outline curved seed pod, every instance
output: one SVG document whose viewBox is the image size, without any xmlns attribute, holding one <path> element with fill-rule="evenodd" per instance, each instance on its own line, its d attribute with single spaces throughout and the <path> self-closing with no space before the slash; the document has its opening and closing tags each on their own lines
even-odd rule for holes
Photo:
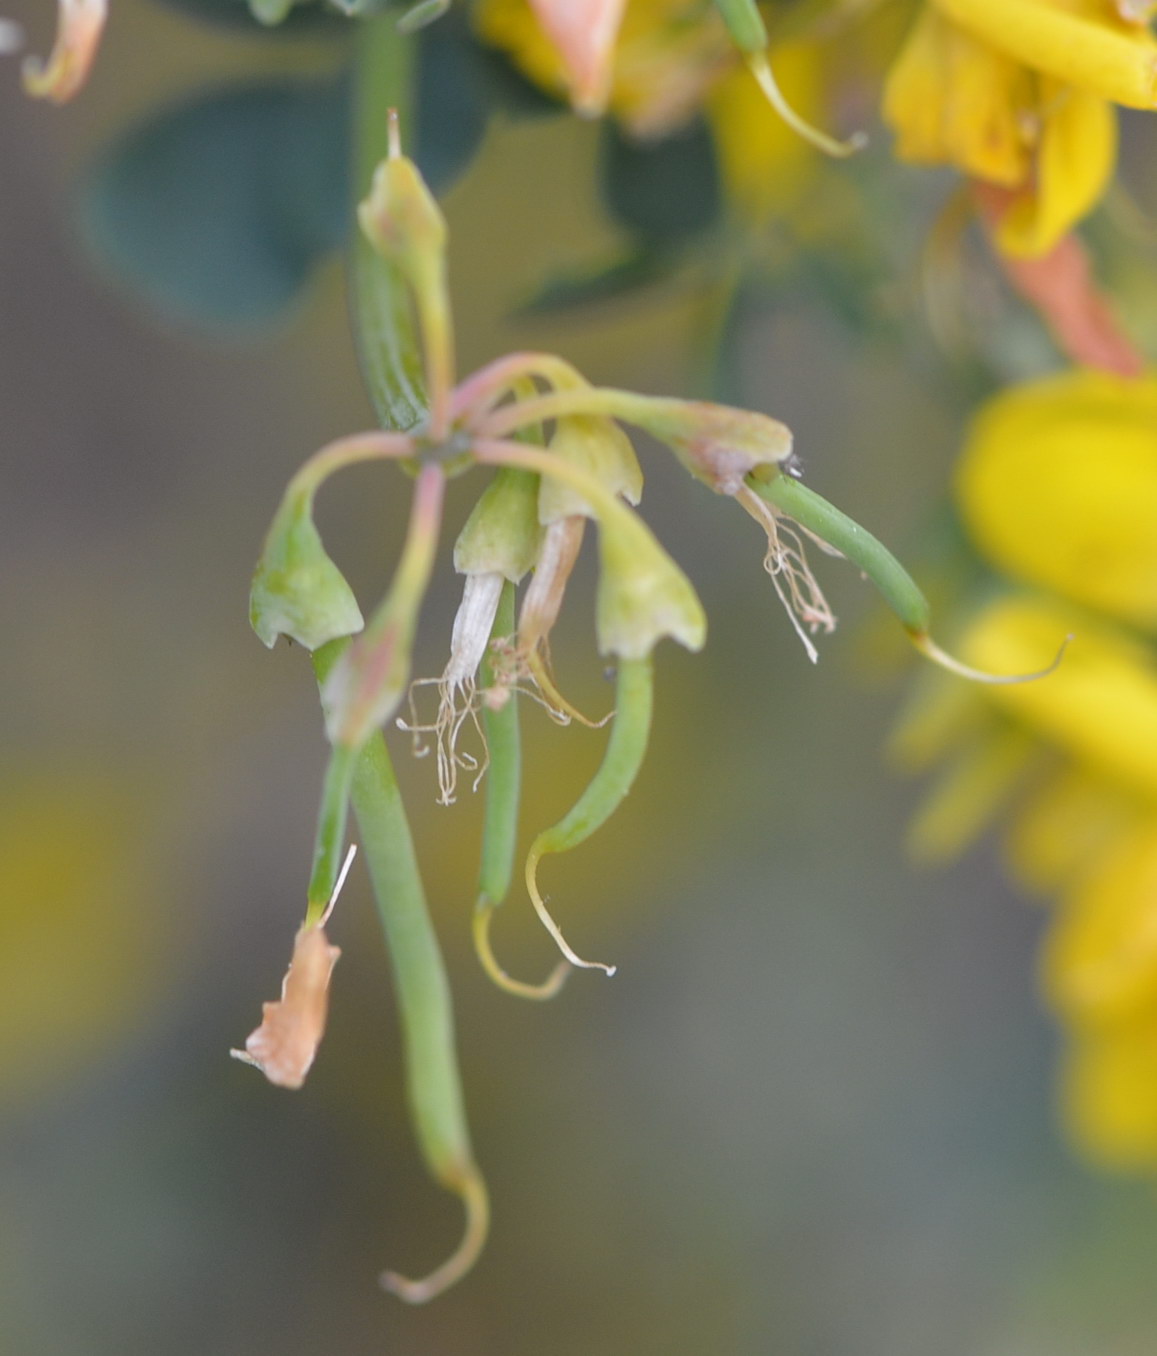
<svg viewBox="0 0 1157 1356">
<path fill-rule="evenodd" d="M 413 842 L 390 757 L 380 731 L 370 736 L 355 762 L 351 798 L 390 958 L 404 1044 L 407 1094 L 413 1127 L 424 1160 L 434 1179 L 461 1199 L 467 1220 L 461 1242 L 449 1258 L 426 1277 L 415 1281 L 388 1271 L 380 1278 L 383 1287 L 410 1303 L 426 1303 L 468 1273 L 483 1248 L 488 1231 L 489 1209 L 486 1186 L 474 1159 L 465 1112 L 456 1050 L 452 1001 L 444 964 L 423 890 Z M 341 653 L 337 644 L 315 655 L 315 669 L 322 688 Z"/>
<path fill-rule="evenodd" d="M 613 976 L 616 966 L 583 960 L 572 950 L 544 903 L 537 884 L 538 865 L 543 856 L 568 851 L 585 841 L 611 816 L 631 789 L 644 757 L 650 732 L 653 700 L 652 659 L 647 657 L 621 660 L 618 668 L 615 717 L 604 757 L 598 771 L 570 812 L 552 827 L 537 835 L 526 860 L 525 875 L 528 892 L 537 914 L 569 962 L 576 967 L 601 969 Z"/>
<path fill-rule="evenodd" d="M 476 952 L 484 970 L 498 987 L 517 996 L 538 1000 L 552 998 L 563 985 L 570 967 L 563 961 L 541 985 L 530 984 L 511 978 L 495 959 L 488 932 L 494 910 L 505 901 L 511 882 L 516 849 L 521 790 L 521 741 L 517 691 L 503 687 L 489 656 L 482 665 L 484 691 L 494 698 L 484 702 L 482 715 L 490 762 L 488 773 L 481 857 L 473 929 Z M 514 587 L 508 582 L 504 588 L 493 632 L 496 641 L 510 637 L 514 628 Z"/>
<path fill-rule="evenodd" d="M 772 72 L 769 55 L 769 37 L 766 26 L 755 0 L 716 0 L 716 4 L 736 45 L 744 55 L 747 64 L 768 101 L 782 120 L 805 140 L 830 156 L 844 159 L 867 145 L 867 135 L 858 132 L 846 141 L 833 138 L 807 123 L 787 102 Z"/>
<path fill-rule="evenodd" d="M 1038 671 L 1017 675 L 992 675 L 964 665 L 938 647 L 930 635 L 930 605 L 908 572 L 883 544 L 843 512 L 792 477 L 779 475 L 765 482 L 749 477 L 748 488 L 858 567 L 875 586 L 904 627 L 917 650 L 938 665 L 968 680 L 997 685 L 1023 683 L 1045 677 L 1058 667 L 1070 637 L 1066 637 L 1051 664 Z"/>
</svg>

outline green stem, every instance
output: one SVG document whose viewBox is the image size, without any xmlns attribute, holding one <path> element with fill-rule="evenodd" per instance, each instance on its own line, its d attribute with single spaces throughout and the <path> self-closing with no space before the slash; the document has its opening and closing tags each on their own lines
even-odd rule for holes
<svg viewBox="0 0 1157 1356">
<path fill-rule="evenodd" d="M 351 279 L 354 326 L 365 384 L 381 424 L 388 429 L 410 430 L 427 419 L 427 403 L 424 391 L 422 354 L 408 291 L 400 270 L 377 253 L 359 229 L 352 250 Z M 411 106 L 414 39 L 399 31 L 393 13 L 386 13 L 359 23 L 354 106 L 355 175 L 354 190 L 358 202 L 369 192 L 374 169 L 388 154 L 389 110 L 395 107 L 404 120 Z"/>
<path fill-rule="evenodd" d="M 410 1302 L 425 1302 L 460 1278 L 474 1263 L 486 1239 L 488 1211 L 485 1187 L 474 1160 L 466 1119 L 455 1042 L 452 1002 L 446 971 L 423 891 L 413 840 L 387 747 L 381 733 L 374 733 L 356 757 L 352 785 L 352 800 L 360 837 L 388 947 L 399 1008 L 405 1054 L 407 1096 L 422 1157 L 436 1181 L 462 1198 L 467 1211 L 467 1228 L 461 1245 L 451 1258 L 423 1281 L 410 1281 L 388 1272 L 382 1284 Z M 322 685 L 346 643 L 335 642 L 316 651 L 313 665 Z"/>
<path fill-rule="evenodd" d="M 354 751 L 341 745 L 332 749 L 324 781 L 315 845 L 313 869 L 307 895 L 306 926 L 319 924 L 333 895 L 341 865 L 345 841 L 350 793 L 356 759 Z"/>
</svg>

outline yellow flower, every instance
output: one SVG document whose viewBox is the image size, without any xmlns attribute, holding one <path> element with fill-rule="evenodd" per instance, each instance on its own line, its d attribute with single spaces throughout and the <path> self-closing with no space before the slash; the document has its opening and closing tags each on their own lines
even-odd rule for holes
<svg viewBox="0 0 1157 1356">
<path fill-rule="evenodd" d="M 1095 1035 L 1079 1034 L 1069 1050 L 1062 1075 L 1062 1110 L 1068 1129 L 1079 1150 L 1106 1167 L 1121 1170 L 1152 1170 L 1157 1164 L 1157 1020 L 1119 1031 Z"/>
<path fill-rule="evenodd" d="M 983 554 L 1004 572 L 1138 627 L 1157 631 L 1157 378 L 1129 381 L 1090 371 L 1075 371 L 1012 389 L 993 400 L 976 420 L 957 471 L 956 488 L 964 520 Z"/>
<path fill-rule="evenodd" d="M 1006 593 L 977 610 L 958 645 L 966 661 L 992 672 L 1012 672 L 1037 667 L 1067 631 L 1075 636 L 1059 668 L 1042 682 L 966 690 L 925 683 L 896 740 L 897 752 L 914 768 L 946 764 L 913 830 L 914 846 L 926 856 L 954 854 L 1001 811 L 1011 872 L 1024 884 L 1057 900 L 1042 963 L 1043 994 L 1070 1034 L 1061 1101 L 1067 1127 L 1078 1147 L 1102 1163 L 1124 1168 L 1157 1168 L 1157 646 L 1142 633 L 1157 632 L 1157 378 L 1128 381 L 1101 373 L 1074 371 L 1024 385 L 993 399 L 973 422 L 955 484 L 964 521 L 982 553 L 998 570 L 1048 593 Z"/>
<path fill-rule="evenodd" d="M 1157 1023 L 1157 817 L 1151 817 L 1119 840 L 1094 872 L 1064 900 L 1044 955 L 1044 982 L 1051 1004 L 1065 1017 L 1084 1028 L 1103 1030 L 1135 1025 L 1138 1018 Z"/>
<path fill-rule="evenodd" d="M 883 116 L 896 132 L 896 154 L 914 164 L 952 164 L 974 179 L 1015 191 L 995 233 L 998 246 L 1011 256 L 1036 257 L 1047 253 L 1100 199 L 1114 171 L 1117 135 L 1113 103 L 1144 109 L 1157 108 L 1157 43 L 1139 19 L 1125 17 L 1106 0 L 927 0 L 887 80 Z"/>
</svg>

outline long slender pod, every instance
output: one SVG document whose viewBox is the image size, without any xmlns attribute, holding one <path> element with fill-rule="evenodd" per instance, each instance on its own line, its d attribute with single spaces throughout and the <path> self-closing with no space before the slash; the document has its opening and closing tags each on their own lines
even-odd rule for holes
<svg viewBox="0 0 1157 1356">
<path fill-rule="evenodd" d="M 427 905 L 409 825 L 386 744 L 380 733 L 373 734 L 358 754 L 353 774 L 351 798 L 389 952 L 398 1001 L 404 1047 L 408 1103 L 422 1156 L 435 1180 L 462 1199 L 467 1223 L 460 1246 L 442 1265 L 422 1279 L 412 1280 L 387 1271 L 382 1277 L 383 1286 L 410 1303 L 425 1303 L 456 1282 L 473 1266 L 485 1242 L 489 1220 L 488 1194 L 471 1149 L 457 1057 L 451 996 L 443 960 Z M 316 651 L 313 662 L 321 683 L 341 652 L 341 641 Z"/>
<path fill-rule="evenodd" d="M 494 910 L 505 901 L 512 879 L 516 849 L 521 792 L 521 736 L 517 692 L 510 688 L 501 707 L 484 706 L 482 719 L 489 753 L 482 849 L 473 925 L 475 947 L 481 965 L 493 982 L 505 991 L 532 1000 L 547 1000 L 559 992 L 571 967 L 564 961 L 542 983 L 537 985 L 511 978 L 497 961 L 488 935 Z M 515 626 L 514 585 L 506 581 L 493 630 L 494 639 L 512 636 Z M 488 654 L 482 669 L 484 690 L 496 691 L 493 664 Z"/>
<path fill-rule="evenodd" d="M 780 474 L 765 482 L 749 475 L 746 487 L 852 562 L 873 584 L 905 628 L 917 651 L 943 668 L 969 680 L 994 685 L 1010 685 L 1041 679 L 1054 671 L 1062 659 L 1069 637 L 1065 638 L 1051 663 L 1038 671 L 1015 675 L 993 675 L 967 666 L 942 650 L 930 636 L 931 610 L 927 599 L 903 566 L 877 538 L 821 496 L 792 477 Z"/>
<path fill-rule="evenodd" d="M 540 833 L 532 845 L 525 866 L 526 887 L 536 911 L 569 963 L 581 968 L 599 968 L 612 976 L 616 967 L 579 958 L 565 939 L 543 902 L 536 879 L 541 857 L 568 851 L 585 841 L 610 817 L 631 789 L 645 755 L 651 724 L 653 701 L 653 672 L 651 655 L 636 659 L 620 659 L 618 668 L 615 715 L 603 761 L 591 782 L 570 811 L 556 824 Z"/>
</svg>

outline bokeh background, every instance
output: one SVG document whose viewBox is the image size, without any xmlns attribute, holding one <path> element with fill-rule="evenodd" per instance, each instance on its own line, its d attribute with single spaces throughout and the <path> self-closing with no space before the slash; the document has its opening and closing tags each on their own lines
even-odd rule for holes
<svg viewBox="0 0 1157 1356">
<path fill-rule="evenodd" d="M 905 825 L 920 792 L 891 773 L 883 751 L 907 671 L 891 632 L 853 571 L 820 562 L 843 625 L 812 668 L 773 599 L 757 528 L 648 449 L 648 517 L 696 581 L 712 621 L 704 654 L 661 653 L 655 747 L 630 801 L 598 839 L 547 869 L 557 910 L 577 948 L 620 963 L 615 980 L 579 974 L 554 1005 L 523 1006 L 493 990 L 474 964 L 468 928 L 481 806 L 435 807 L 432 769 L 395 744 L 453 982 L 472 1129 L 494 1198 L 493 1240 L 474 1275 L 430 1308 L 411 1312 L 376 1288 L 383 1265 L 420 1274 L 457 1240 L 459 1207 L 425 1179 L 405 1119 L 397 1034 L 385 959 L 364 873 L 357 868 L 330 929 L 342 949 L 327 1040 L 305 1091 L 288 1095 L 228 1058 L 278 985 L 301 908 L 324 746 L 308 664 L 291 648 L 265 652 L 246 626 L 246 583 L 282 484 L 317 444 L 371 422 L 349 340 L 339 267 L 323 268 L 297 313 L 261 340 L 217 342 L 160 322 L 94 270 L 72 230 L 75 185 L 108 139 L 156 102 L 233 73 L 327 69 L 327 47 L 221 34 L 139 0 L 116 0 L 107 47 L 89 92 L 64 112 L 25 102 L 11 63 L 0 84 L 0 1351 L 15 1356 L 499 1356 L 1070 1356 L 1146 1356 L 1157 1347 L 1157 1211 L 1149 1184 L 1100 1177 L 1069 1155 L 1052 1121 L 1054 1037 L 1034 995 L 1039 907 L 1010 893 L 988 844 L 949 870 L 919 871 L 904 858 Z M 675 393 L 699 382 L 709 303 L 691 286 L 545 319 L 518 315 L 518 303 L 553 268 L 616 238 L 591 186 L 595 130 L 563 118 L 491 129 L 481 156 L 447 201 L 464 368 L 520 345 L 558 349 L 598 380 Z M 795 295 L 744 314 L 728 376 L 749 403 L 792 424 L 812 482 L 937 576 L 933 539 L 961 417 L 915 349 L 860 342 L 832 311 Z M 366 601 L 380 591 L 405 508 L 402 480 L 375 467 L 326 489 L 321 526 Z M 602 734 L 558 729 L 528 710 L 527 831 L 565 809 L 600 758 Z M 589 564 L 572 595 L 555 658 L 580 706 L 606 707 L 610 693 L 593 655 Z M 517 974 L 544 971 L 551 951 L 516 893 L 498 923 L 498 945 Z M 424 622 L 419 670 L 440 671 L 457 592 L 446 561 Z M 52 16 L 22 4 L 13 12 L 43 45 Z M 477 486 L 456 483 L 450 516 L 461 522 Z"/>
</svg>

